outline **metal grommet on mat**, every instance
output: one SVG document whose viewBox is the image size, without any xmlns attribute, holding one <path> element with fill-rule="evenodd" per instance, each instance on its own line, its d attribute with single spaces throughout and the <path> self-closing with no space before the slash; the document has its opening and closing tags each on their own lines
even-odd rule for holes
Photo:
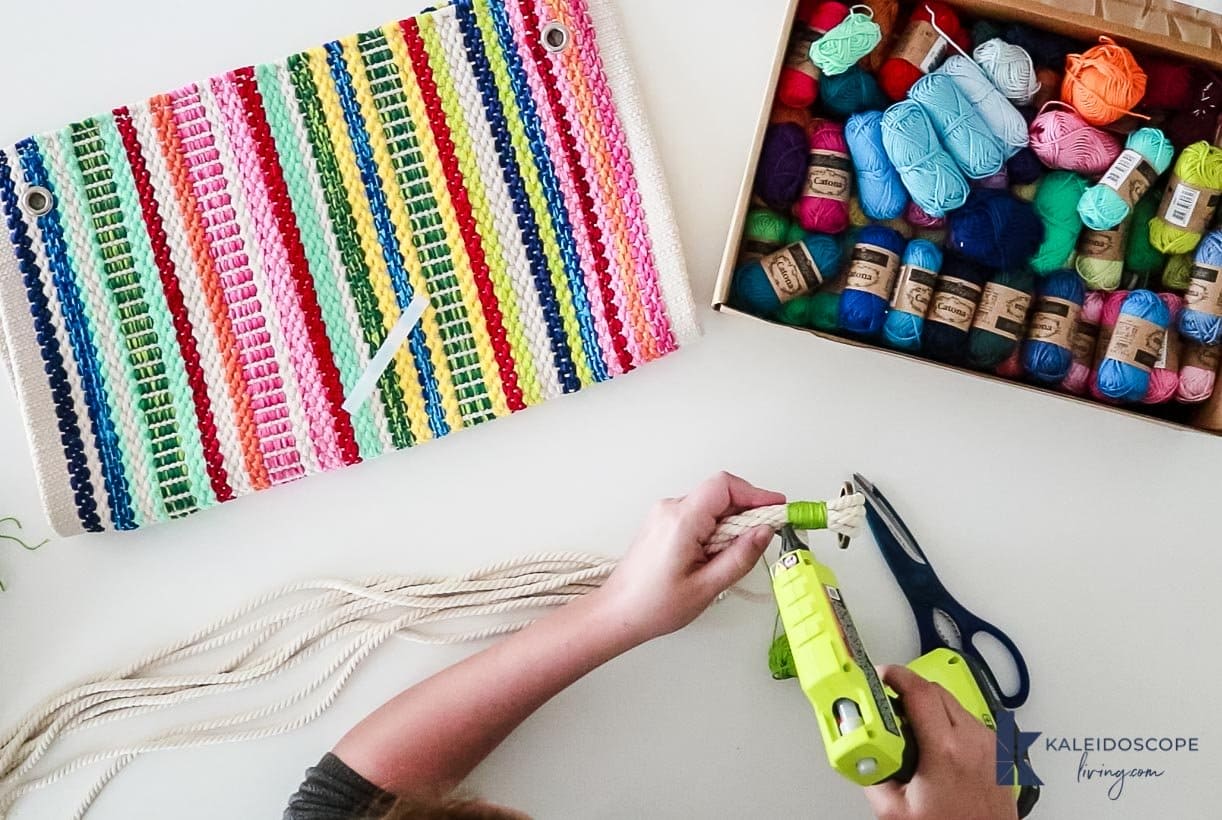
<svg viewBox="0 0 1222 820">
<path fill-rule="evenodd" d="M 567 48 L 571 40 L 570 32 L 565 25 L 557 21 L 552 21 L 545 26 L 542 32 L 542 41 L 546 50 L 552 53 L 557 53 Z"/>
<path fill-rule="evenodd" d="M 21 208 L 33 217 L 40 217 L 50 212 L 54 205 L 54 196 L 47 188 L 39 186 L 32 186 L 25 191 L 21 200 Z"/>
</svg>

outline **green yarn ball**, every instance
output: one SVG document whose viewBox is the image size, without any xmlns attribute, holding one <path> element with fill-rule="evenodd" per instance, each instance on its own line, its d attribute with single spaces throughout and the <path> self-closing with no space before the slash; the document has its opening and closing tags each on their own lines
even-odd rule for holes
<svg viewBox="0 0 1222 820">
<path fill-rule="evenodd" d="M 1019 340 L 1010 339 L 990 330 L 974 327 L 969 331 L 968 344 L 968 363 L 974 367 L 983 370 L 991 371 L 1011 356 L 1020 344 Z M 1031 272 L 1024 270 L 999 272 L 986 286 L 986 298 L 990 286 L 1000 286 L 1024 293 L 1030 300 L 1035 288 L 1035 278 Z M 1018 316 L 1006 312 L 1001 314 L 1018 322 Z M 1025 330 L 1026 324 L 1024 315 L 1021 327 Z M 981 311 L 983 309 L 986 299 L 982 302 Z M 1007 304 L 1003 300 L 997 304 Z M 1021 338 L 1023 333 L 1016 334 Z"/>
<path fill-rule="evenodd" d="M 1087 180 L 1078 174 L 1067 171 L 1053 171 L 1042 179 L 1032 205 L 1045 227 L 1045 239 L 1030 262 L 1031 269 L 1041 276 L 1069 267 L 1083 226 L 1076 207 L 1088 186 Z"/>
<path fill-rule="evenodd" d="M 1163 272 L 1162 281 L 1165 288 L 1169 290 L 1180 291 L 1185 291 L 1190 287 L 1193 262 L 1193 256 L 1189 254 L 1182 254 L 1169 257 Z"/>
<path fill-rule="evenodd" d="M 1156 193 L 1152 192 L 1140 200 L 1135 208 L 1126 251 L 1126 266 L 1130 271 L 1140 274 L 1147 275 L 1162 268 L 1166 262 L 1167 257 L 1152 245 L 1150 235 L 1150 225 L 1157 213 L 1162 192 Z"/>
<path fill-rule="evenodd" d="M 787 244 L 786 240 L 791 224 L 789 219 L 769 209 L 759 208 L 750 211 L 747 216 L 744 233 L 744 237 L 747 242 L 757 243 L 761 246 L 768 246 L 775 250 Z"/>
<path fill-rule="evenodd" d="M 838 329 L 839 306 L 841 293 L 822 289 L 815 293 L 802 296 L 785 303 L 777 314 L 778 320 L 786 325 L 830 332 Z"/>
</svg>

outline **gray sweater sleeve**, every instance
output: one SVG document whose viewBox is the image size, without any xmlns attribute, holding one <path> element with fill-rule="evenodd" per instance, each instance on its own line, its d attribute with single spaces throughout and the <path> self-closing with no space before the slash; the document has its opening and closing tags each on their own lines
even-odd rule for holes
<svg viewBox="0 0 1222 820">
<path fill-rule="evenodd" d="M 368 781 L 333 754 L 327 753 L 316 766 L 308 769 L 305 780 L 290 800 L 282 820 L 364 820 L 381 817 L 394 802 L 394 797 Z"/>
</svg>

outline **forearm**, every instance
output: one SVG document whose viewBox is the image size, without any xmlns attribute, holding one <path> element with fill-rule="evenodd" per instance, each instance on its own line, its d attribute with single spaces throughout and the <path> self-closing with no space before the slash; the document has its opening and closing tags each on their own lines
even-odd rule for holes
<svg viewBox="0 0 1222 820">
<path fill-rule="evenodd" d="M 378 786 L 396 794 L 445 794 L 454 788 L 523 721 L 555 695 L 597 667 L 641 642 L 630 626 L 619 619 L 601 591 L 582 598 L 490 648 L 398 695 L 349 732 L 339 743 L 334 752 L 351 767 Z"/>
</svg>

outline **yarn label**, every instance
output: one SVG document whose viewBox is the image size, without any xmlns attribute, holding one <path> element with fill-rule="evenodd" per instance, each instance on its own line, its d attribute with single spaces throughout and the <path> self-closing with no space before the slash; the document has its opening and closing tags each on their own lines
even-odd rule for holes
<svg viewBox="0 0 1222 820">
<path fill-rule="evenodd" d="M 1191 233 L 1200 234 L 1204 233 L 1215 213 L 1222 198 L 1222 191 L 1190 185 L 1181 180 L 1177 175 L 1173 175 L 1159 209 L 1159 216 L 1169 224 Z"/>
<path fill-rule="evenodd" d="M 800 19 L 795 25 L 785 60 L 785 65 L 817 81 L 820 77 L 820 71 L 810 59 L 811 48 L 821 35 Z"/>
<path fill-rule="evenodd" d="M 1127 238 L 1130 221 L 1125 219 L 1118 227 L 1104 231 L 1099 231 L 1088 228 L 1084 229 L 1079 242 L 1078 251 L 1081 256 L 1104 261 L 1119 262 L 1124 260 L 1127 243 Z"/>
<path fill-rule="evenodd" d="M 928 21 L 914 21 L 907 27 L 892 56 L 906 61 L 919 68 L 925 74 L 931 72 L 939 63 L 949 48 L 949 44 Z"/>
<path fill-rule="evenodd" d="M 904 265 L 900 272 L 891 306 L 895 310 L 921 317 L 927 314 L 937 281 L 937 273 L 927 269 L 912 265 Z"/>
<path fill-rule="evenodd" d="M 1120 155 L 1099 182 L 1114 190 L 1130 209 L 1146 194 L 1157 180 L 1159 174 L 1142 154 L 1127 148 Z"/>
<path fill-rule="evenodd" d="M 1194 367 L 1209 372 L 1218 372 L 1222 348 L 1196 343 L 1188 343 L 1183 346 L 1181 368 Z"/>
<path fill-rule="evenodd" d="M 929 321 L 941 323 L 965 332 L 969 330 L 981 298 L 982 288 L 972 282 L 952 277 L 941 277 L 938 281 L 937 289 L 932 299 Z"/>
<path fill-rule="evenodd" d="M 766 276 L 779 300 L 784 303 L 816 289 L 822 284 L 823 278 L 805 243 L 796 243 L 761 259 L 760 263 Z"/>
<path fill-rule="evenodd" d="M 1164 341 L 1158 359 L 1155 364 L 1156 369 L 1166 370 L 1178 373 L 1181 365 L 1182 340 L 1178 333 L 1167 331 L 1164 335 Z"/>
<path fill-rule="evenodd" d="M 1165 329 L 1147 320 L 1122 313 L 1114 329 L 1107 351 L 1107 358 L 1131 365 L 1147 373 L 1152 372 L 1160 359 L 1167 333 Z"/>
<path fill-rule="evenodd" d="M 1073 302 L 1055 297 L 1043 296 L 1037 301 L 1034 315 L 1028 333 L 1028 338 L 1034 341 L 1040 341 L 1073 351 L 1073 334 L 1080 318 L 1081 306 Z"/>
<path fill-rule="evenodd" d="M 833 199 L 848 201 L 851 190 L 853 168 L 849 156 L 843 153 L 821 149 L 811 149 L 809 157 L 808 173 L 804 195 L 811 197 Z"/>
<path fill-rule="evenodd" d="M 752 261 L 757 260 L 769 254 L 774 253 L 777 249 L 776 245 L 756 239 L 748 239 L 743 242 L 741 256 L 744 261 Z"/>
<path fill-rule="evenodd" d="M 1026 293 L 1006 286 L 989 283 L 984 290 L 972 324 L 973 328 L 992 333 L 1013 341 L 1019 341 L 1023 334 L 1032 296 Z"/>
<path fill-rule="evenodd" d="M 1092 365 L 1095 357 L 1100 335 L 1100 329 L 1098 324 L 1092 323 L 1079 319 L 1075 324 L 1071 342 L 1071 351 L 1074 362 L 1089 369 Z"/>
<path fill-rule="evenodd" d="M 1190 285 L 1185 296 L 1185 301 L 1188 308 L 1199 312 L 1222 317 L 1222 267 L 1196 263 L 1192 269 Z"/>
<path fill-rule="evenodd" d="M 890 299 L 894 290 L 900 262 L 899 256 L 885 248 L 868 244 L 855 245 L 852 252 L 850 265 L 846 275 L 846 289 L 872 293 L 885 301 Z"/>
</svg>

